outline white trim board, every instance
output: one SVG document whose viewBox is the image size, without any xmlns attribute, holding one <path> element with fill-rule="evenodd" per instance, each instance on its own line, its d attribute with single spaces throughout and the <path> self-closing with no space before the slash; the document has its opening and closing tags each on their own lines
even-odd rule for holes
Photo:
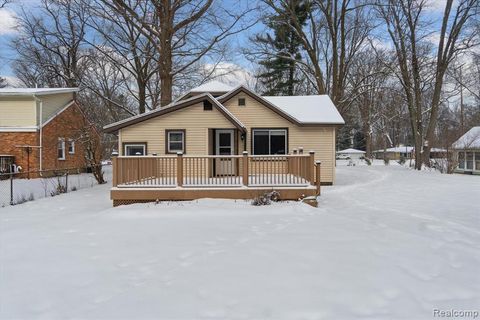
<svg viewBox="0 0 480 320">
<path fill-rule="evenodd" d="M 0 132 L 37 132 L 39 128 L 37 127 L 39 126 L 27 126 L 25 127 L 0 127 Z"/>
</svg>

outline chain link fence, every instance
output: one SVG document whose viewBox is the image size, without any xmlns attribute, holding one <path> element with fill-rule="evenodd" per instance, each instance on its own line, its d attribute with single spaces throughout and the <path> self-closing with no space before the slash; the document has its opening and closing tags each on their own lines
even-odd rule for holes
<svg viewBox="0 0 480 320">
<path fill-rule="evenodd" d="M 93 174 L 84 168 L 71 168 L 67 169 L 60 169 L 36 171 L 6 174 L 0 174 L 0 209 L 7 206 L 14 205 L 36 200 L 41 198 L 52 197 L 64 193 L 72 192 L 81 189 L 90 188 L 98 184 Z M 104 165 L 102 168 L 106 180 L 110 182 L 111 174 L 111 165 Z"/>
</svg>

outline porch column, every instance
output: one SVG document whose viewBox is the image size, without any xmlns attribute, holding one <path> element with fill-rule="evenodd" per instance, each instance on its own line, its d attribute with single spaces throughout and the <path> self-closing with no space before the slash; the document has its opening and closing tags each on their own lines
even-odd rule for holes
<svg viewBox="0 0 480 320">
<path fill-rule="evenodd" d="M 308 173 L 309 174 L 308 178 L 310 181 L 311 185 L 315 185 L 315 161 L 314 157 L 315 153 L 314 151 L 309 151 L 309 155 L 308 168 L 309 166 Z"/>
<path fill-rule="evenodd" d="M 115 187 L 118 185 L 118 171 L 119 173 L 118 166 L 118 160 L 117 155 L 113 155 L 113 153 L 111 158 L 112 162 L 112 186 Z"/>
<path fill-rule="evenodd" d="M 243 172 L 242 176 L 243 184 L 244 186 L 248 186 L 248 165 L 249 161 L 248 157 L 248 153 L 247 151 L 243 151 Z"/>
<path fill-rule="evenodd" d="M 182 152 L 178 152 L 177 155 L 177 164 L 176 162 L 177 170 L 177 185 L 178 187 L 182 187 L 183 185 L 183 154 Z"/>
<path fill-rule="evenodd" d="M 315 162 L 316 172 L 316 179 L 317 195 L 320 195 L 321 191 L 321 161 L 316 160 L 318 161 Z"/>
</svg>

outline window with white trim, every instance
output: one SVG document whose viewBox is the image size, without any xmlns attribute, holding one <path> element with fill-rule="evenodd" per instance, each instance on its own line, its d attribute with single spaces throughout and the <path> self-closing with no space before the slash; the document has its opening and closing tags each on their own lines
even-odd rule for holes
<svg viewBox="0 0 480 320">
<path fill-rule="evenodd" d="M 183 130 L 168 130 L 167 133 L 167 153 L 175 153 L 180 152 L 185 153 L 185 131 Z"/>
<path fill-rule="evenodd" d="M 58 138 L 57 149 L 57 156 L 58 160 L 65 160 L 65 139 L 61 138 Z"/>
<path fill-rule="evenodd" d="M 465 169 L 465 153 L 462 151 L 461 150 L 458 154 L 458 168 L 461 169 Z"/>
<path fill-rule="evenodd" d="M 69 139 L 68 142 L 68 153 L 71 154 L 75 154 L 75 141 L 71 139 Z"/>
<path fill-rule="evenodd" d="M 142 156 L 146 155 L 146 144 L 142 143 L 131 143 L 127 144 L 124 144 L 124 155 L 127 156 Z"/>
<path fill-rule="evenodd" d="M 252 150 L 254 155 L 274 155 L 287 154 L 287 129 L 253 129 L 252 132 Z"/>
</svg>

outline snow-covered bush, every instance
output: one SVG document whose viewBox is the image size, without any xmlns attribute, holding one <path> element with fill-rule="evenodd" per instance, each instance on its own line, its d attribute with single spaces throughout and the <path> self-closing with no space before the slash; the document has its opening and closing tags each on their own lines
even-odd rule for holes
<svg viewBox="0 0 480 320">
<path fill-rule="evenodd" d="M 406 160 L 407 159 L 403 156 L 400 156 L 400 159 L 398 161 L 399 164 L 401 165 L 405 164 Z"/>
<path fill-rule="evenodd" d="M 371 166 L 372 164 L 372 160 L 366 157 L 365 156 L 364 160 L 368 166 Z"/>
<path fill-rule="evenodd" d="M 385 165 L 389 165 L 390 159 L 387 157 L 384 158 L 384 163 Z"/>
<path fill-rule="evenodd" d="M 251 204 L 255 206 L 257 206 L 270 205 L 272 201 L 275 202 L 276 202 L 280 199 L 280 195 L 279 192 L 275 191 L 271 191 L 273 192 L 266 193 L 262 195 L 256 197 L 252 200 Z"/>
</svg>

